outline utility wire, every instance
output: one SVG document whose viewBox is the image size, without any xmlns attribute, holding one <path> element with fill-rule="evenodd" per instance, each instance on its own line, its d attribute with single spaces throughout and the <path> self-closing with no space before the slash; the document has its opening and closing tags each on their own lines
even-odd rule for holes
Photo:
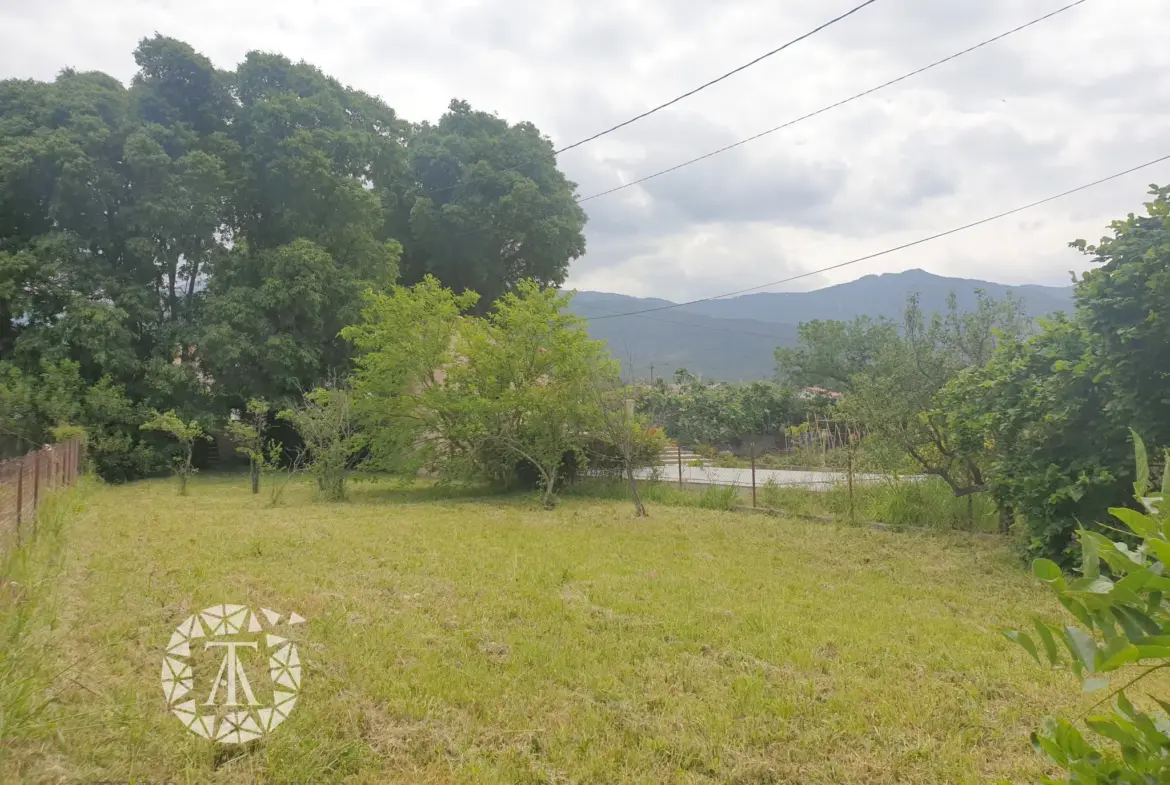
<svg viewBox="0 0 1170 785">
<path fill-rule="evenodd" d="M 742 140 L 639 179 L 577 200 L 581 203 L 623 190 L 715 156 L 845 105 L 883 89 L 899 83 L 996 42 L 1006 37 L 1042 22 L 1082 4 L 1088 0 L 1077 0 L 1070 4 L 973 46 L 901 76 L 795 119 Z"/>
<path fill-rule="evenodd" d="M 865 0 L 865 2 L 772 50 L 718 77 L 618 124 L 542 156 L 537 157 L 506 169 L 498 170 L 496 174 L 520 169 L 530 164 L 549 159 L 569 150 L 576 148 L 614 132 L 682 101 L 743 71 L 771 57 L 845 19 L 877 1 L 878 0 Z M 420 196 L 426 196 L 456 188 L 465 181 L 461 179 L 454 184 L 424 192 Z"/>
<path fill-rule="evenodd" d="M 671 325 L 696 328 L 705 331 L 715 331 L 737 335 L 764 338 L 774 341 L 781 340 L 784 336 L 706 325 L 634 314 L 633 317 Z M 630 315 L 617 311 L 590 304 L 575 303 L 572 307 L 601 311 L 618 316 Z M 717 320 L 723 317 L 716 317 L 700 315 L 707 319 Z M 777 324 L 778 327 L 792 327 L 795 325 Z M 756 320 L 763 324 L 773 324 L 773 323 Z"/>
<path fill-rule="evenodd" d="M 728 151 L 775 132 L 792 126 L 906 80 L 989 45 L 1087 2 L 1087 0 L 1076 1 L 1038 18 L 942 59 L 845 99 L 732 144 L 623 185 L 585 197 L 578 197 L 574 200 L 581 203 L 615 193 Z M 446 235 L 447 239 L 454 239 L 484 231 L 484 226 Z"/>
<path fill-rule="evenodd" d="M 887 255 L 989 223 L 1074 194 L 1111 181 L 1169 160 L 1170 154 L 1043 199 L 920 239 L 861 257 L 782 279 L 734 291 L 681 303 L 677 303 L 607 316 L 596 317 L 597 320 L 639 315 L 703 303 L 756 291 L 760 289 L 787 283 L 825 272 L 834 270 Z"/>
</svg>

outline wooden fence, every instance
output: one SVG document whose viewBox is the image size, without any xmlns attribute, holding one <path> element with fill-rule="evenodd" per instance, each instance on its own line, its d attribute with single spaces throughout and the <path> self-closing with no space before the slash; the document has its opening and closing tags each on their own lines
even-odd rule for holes
<svg viewBox="0 0 1170 785">
<path fill-rule="evenodd" d="M 17 545 L 35 534 L 37 523 L 36 510 L 47 496 L 55 491 L 75 484 L 84 466 L 84 446 L 80 440 L 72 440 L 61 444 L 46 445 L 21 457 L 0 462 L 0 552 L 7 551 L 13 544 Z"/>
</svg>

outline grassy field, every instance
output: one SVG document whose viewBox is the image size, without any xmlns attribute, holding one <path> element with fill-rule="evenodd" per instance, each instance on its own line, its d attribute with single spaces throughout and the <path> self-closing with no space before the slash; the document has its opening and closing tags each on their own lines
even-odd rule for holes
<svg viewBox="0 0 1170 785">
<path fill-rule="evenodd" d="M 1045 714 L 1086 705 L 1068 675 L 1045 672 L 996 632 L 998 625 L 1020 625 L 1038 608 L 1056 617 L 1055 603 L 1034 584 L 1002 543 L 960 535 L 913 535 L 698 510 L 652 507 L 650 520 L 634 520 L 629 504 L 572 498 L 550 513 L 523 498 L 438 500 L 387 485 L 357 485 L 347 504 L 315 504 L 307 485 L 291 488 L 282 507 L 267 510 L 242 479 L 200 478 L 182 499 L 169 481 L 83 489 L 69 505 L 61 538 L 61 575 L 6 656 L 9 669 L 24 668 L 25 714 L 10 709 L 0 759 L 7 782 L 173 781 L 177 782 L 528 783 L 954 783 L 1034 780 L 1042 767 L 1026 736 Z M 260 743 L 226 747 L 195 737 L 167 711 L 159 681 L 164 648 L 175 626 L 191 613 L 222 602 L 297 612 L 309 620 L 295 631 L 306 670 L 299 702 L 286 723 Z"/>
</svg>

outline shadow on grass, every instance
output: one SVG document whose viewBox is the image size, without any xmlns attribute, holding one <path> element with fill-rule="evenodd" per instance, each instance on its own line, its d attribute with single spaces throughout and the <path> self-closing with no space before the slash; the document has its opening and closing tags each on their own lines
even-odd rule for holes
<svg viewBox="0 0 1170 785">
<path fill-rule="evenodd" d="M 348 489 L 348 501 L 363 504 L 399 504 L 449 502 L 496 501 L 514 500 L 528 495 L 522 491 L 502 491 L 485 484 L 442 484 L 421 480 L 405 480 L 386 477 L 374 480 L 353 482 Z"/>
</svg>

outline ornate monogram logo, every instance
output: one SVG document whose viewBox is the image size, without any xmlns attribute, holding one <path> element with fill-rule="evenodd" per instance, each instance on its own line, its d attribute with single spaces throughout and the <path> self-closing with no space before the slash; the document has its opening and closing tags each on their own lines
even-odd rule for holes
<svg viewBox="0 0 1170 785">
<path fill-rule="evenodd" d="M 302 681 L 301 663 L 295 643 L 278 634 L 286 626 L 303 624 L 306 619 L 293 612 L 282 622 L 282 614 L 262 608 L 258 614 L 245 606 L 224 604 L 210 607 L 189 617 L 176 628 L 166 648 L 162 670 L 162 687 L 169 708 L 192 733 L 226 744 L 237 744 L 259 738 L 272 731 L 286 719 L 295 705 Z M 268 680 L 259 680 L 255 687 L 248 676 L 249 667 L 255 673 L 263 661 L 267 661 Z M 214 679 L 210 678 L 213 664 L 218 658 Z"/>
</svg>

